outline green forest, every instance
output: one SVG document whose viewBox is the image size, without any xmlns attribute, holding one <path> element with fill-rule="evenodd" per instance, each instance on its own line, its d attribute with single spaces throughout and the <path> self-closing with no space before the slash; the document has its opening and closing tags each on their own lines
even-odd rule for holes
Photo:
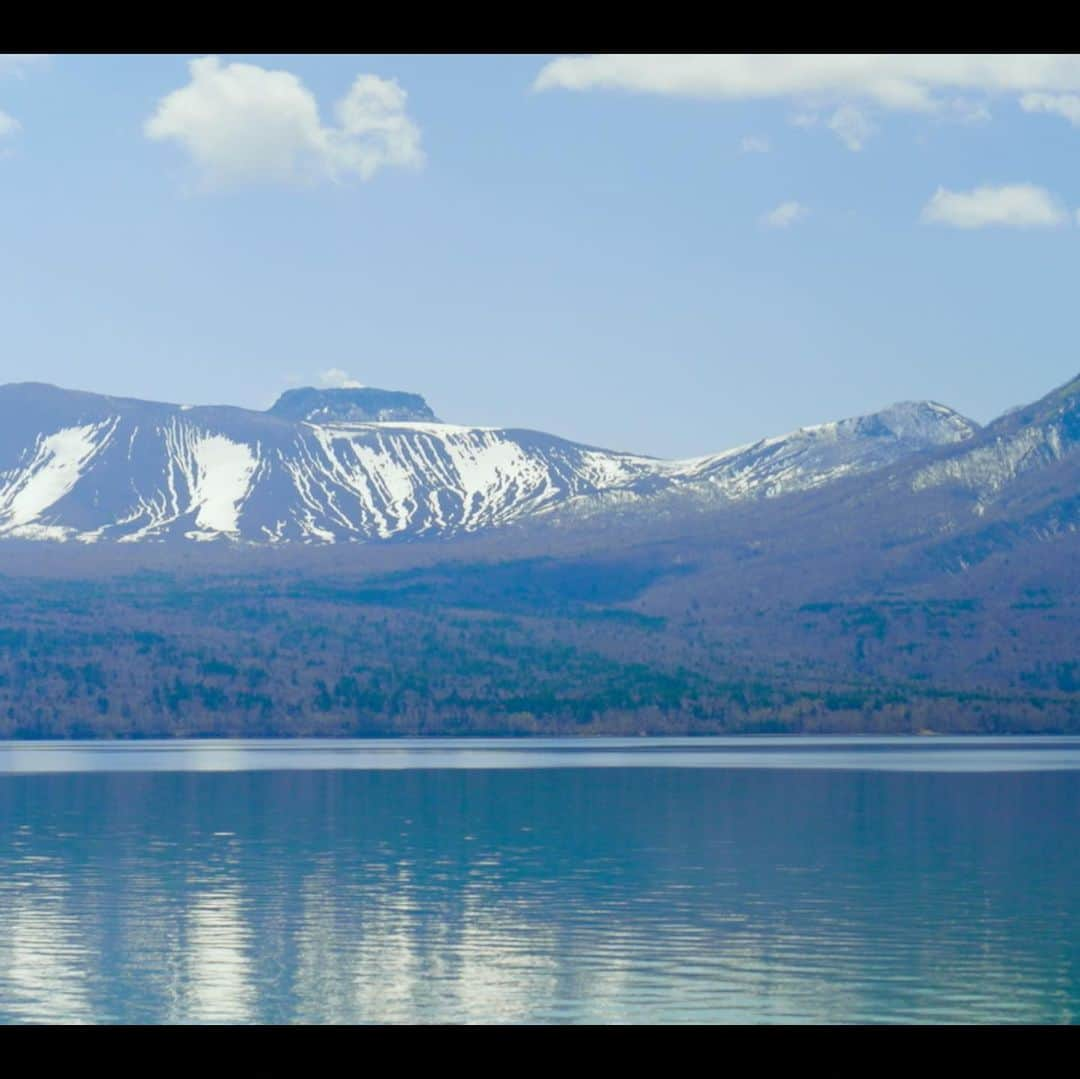
<svg viewBox="0 0 1080 1079">
<path fill-rule="evenodd" d="M 0 578 L 0 738 L 606 734 L 611 735 L 819 732 L 1067 732 L 1080 730 L 1080 667 L 1072 660 L 1008 658 L 1009 626 L 979 600 L 952 599 L 813 602 L 793 607 L 720 616 L 689 594 L 663 608 L 640 601 L 661 576 L 670 587 L 694 587 L 687 569 L 650 570 L 615 560 L 567 563 L 535 559 L 491 565 L 438 566 L 360 578 L 338 576 L 136 573 L 87 579 Z M 1054 599 L 1039 592 L 1009 606 L 1011 618 L 1045 620 L 1056 615 Z"/>
</svg>

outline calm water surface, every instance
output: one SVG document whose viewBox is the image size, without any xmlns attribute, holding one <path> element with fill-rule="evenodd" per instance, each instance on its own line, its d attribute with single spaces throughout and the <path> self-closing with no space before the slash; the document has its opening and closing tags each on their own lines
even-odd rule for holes
<svg viewBox="0 0 1080 1079">
<path fill-rule="evenodd" d="M 0 1022 L 1077 1022 L 1080 1017 L 1080 738 L 642 739 L 576 741 L 185 742 L 126 744 L 0 743 Z"/>
</svg>

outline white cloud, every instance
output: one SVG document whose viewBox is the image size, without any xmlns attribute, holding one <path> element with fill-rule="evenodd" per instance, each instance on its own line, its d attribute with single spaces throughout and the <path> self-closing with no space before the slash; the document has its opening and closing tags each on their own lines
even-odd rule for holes
<svg viewBox="0 0 1080 1079">
<path fill-rule="evenodd" d="M 323 126 L 314 94 L 293 74 L 242 63 L 223 65 L 218 57 L 210 56 L 190 61 L 191 82 L 163 97 L 143 128 L 148 139 L 178 141 L 191 157 L 206 188 L 265 182 L 287 183 L 337 180 L 352 173 L 367 181 L 382 167 L 420 167 L 424 162 L 419 129 L 406 112 L 406 94 L 396 81 L 360 74 L 336 108 L 337 127 Z"/>
<path fill-rule="evenodd" d="M 1045 112 L 1059 115 L 1075 125 L 1080 127 L 1080 96 L 1073 94 L 1064 94 L 1056 95 L 1044 93 L 1029 93 L 1022 96 L 1020 100 L 1021 108 L 1027 112 Z"/>
<path fill-rule="evenodd" d="M 865 142 L 877 129 L 861 109 L 857 106 L 848 104 L 837 109 L 828 121 L 828 126 L 852 152 L 857 152 L 861 150 Z"/>
<path fill-rule="evenodd" d="M 321 372 L 318 377 L 320 385 L 327 388 L 364 388 L 365 384 L 350 377 L 346 371 L 338 368 L 332 368 Z"/>
<path fill-rule="evenodd" d="M 985 99 L 1002 94 L 1018 96 L 1024 110 L 1055 112 L 1080 125 L 1080 54 L 597 54 L 559 57 L 543 65 L 533 83 L 533 90 L 613 90 L 725 101 L 787 99 L 797 106 L 791 122 L 804 127 L 815 125 L 821 110 L 835 110 L 827 124 L 851 150 L 859 150 L 874 130 L 864 108 L 923 113 L 954 122 L 981 123 L 991 119 Z"/>
<path fill-rule="evenodd" d="M 0 138 L 15 133 L 20 130 L 21 126 L 18 121 L 0 109 Z"/>
<path fill-rule="evenodd" d="M 808 215 L 808 209 L 797 201 L 791 200 L 782 203 L 761 217 L 761 222 L 768 227 L 775 228 L 786 228 Z"/>
<path fill-rule="evenodd" d="M 1023 183 L 997 186 L 981 186 L 967 192 L 956 192 L 939 187 L 924 208 L 921 215 L 924 222 L 941 224 L 968 229 L 997 226 L 1014 227 L 1049 227 L 1060 226 L 1068 221 L 1068 214 L 1046 189 L 1032 184 Z"/>
<path fill-rule="evenodd" d="M 740 143 L 740 149 L 742 153 L 768 153 L 771 148 L 770 142 L 767 137 L 755 135 L 748 135 L 743 137 Z"/>
<path fill-rule="evenodd" d="M 535 89 L 615 89 L 673 95 L 733 100 L 778 97 L 820 97 L 837 102 L 861 97 L 887 109 L 930 111 L 941 105 L 941 93 L 971 91 L 984 93 L 1080 90 L 1080 55 L 1062 54 L 603 54 L 557 58 L 544 65 L 533 84 Z"/>
</svg>

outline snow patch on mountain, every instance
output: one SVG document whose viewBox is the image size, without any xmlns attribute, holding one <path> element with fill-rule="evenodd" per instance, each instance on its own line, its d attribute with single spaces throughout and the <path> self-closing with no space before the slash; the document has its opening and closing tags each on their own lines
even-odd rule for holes
<svg viewBox="0 0 1080 1079">
<path fill-rule="evenodd" d="M 72 490 L 94 458 L 109 442 L 117 425 L 115 421 L 60 429 L 47 436 L 39 436 L 32 458 L 26 466 L 0 474 L 0 534 L 12 534 L 27 538 L 60 538 L 66 533 L 62 527 L 36 523 L 42 514 Z"/>
<path fill-rule="evenodd" d="M 934 462 L 916 472 L 910 483 L 914 491 L 949 483 L 980 491 L 984 497 L 994 495 L 1022 473 L 1060 459 L 1065 449 L 1059 430 L 1052 427 L 1027 427 L 1010 437 L 997 438 L 992 442 L 979 446 L 960 456 Z"/>
<path fill-rule="evenodd" d="M 121 541 L 132 542 L 161 535 L 173 524 L 191 517 L 194 528 L 183 533 L 190 539 L 203 539 L 238 533 L 242 505 L 251 488 L 260 460 L 258 443 L 253 447 L 175 418 L 171 423 L 155 430 L 158 442 L 150 442 L 154 449 L 163 448 L 166 454 L 162 478 L 165 483 L 148 494 L 139 494 L 130 511 L 114 523 L 121 528 L 141 521 L 141 526 L 118 537 Z M 133 453 L 134 431 L 128 453 Z"/>
<path fill-rule="evenodd" d="M 793 491 L 821 486 L 851 473 L 884 466 L 912 453 L 969 440 L 978 430 L 977 425 L 944 406 L 931 402 L 902 402 L 875 414 L 811 426 L 686 463 L 685 470 L 677 474 L 682 480 L 711 487 L 716 495 L 727 498 L 774 497 Z"/>
<path fill-rule="evenodd" d="M 419 396 L 374 390 L 291 391 L 268 413 L 203 406 L 188 408 L 25 385 L 0 387 L 0 469 L 6 455 L 14 464 L 0 475 L 0 533 L 58 539 L 143 541 L 227 539 L 264 544 L 391 540 L 472 532 L 555 512 L 577 517 L 635 503 L 664 512 L 673 505 L 713 505 L 804 490 L 890 463 L 913 453 L 969 438 L 976 426 L 933 402 L 904 403 L 870 416 L 824 424 L 691 460 L 668 461 L 577 444 L 541 432 L 440 423 Z"/>
<path fill-rule="evenodd" d="M 186 476 L 191 494 L 191 505 L 196 511 L 195 523 L 199 529 L 219 533 L 233 533 L 237 531 L 240 507 L 250 487 L 258 462 L 258 448 L 253 452 L 249 446 L 217 434 L 200 433 L 191 439 L 191 470 Z"/>
</svg>

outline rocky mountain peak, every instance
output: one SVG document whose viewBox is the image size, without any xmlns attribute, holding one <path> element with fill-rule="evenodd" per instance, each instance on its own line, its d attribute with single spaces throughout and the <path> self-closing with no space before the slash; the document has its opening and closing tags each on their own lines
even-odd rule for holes
<svg viewBox="0 0 1080 1079">
<path fill-rule="evenodd" d="M 361 423 L 411 421 L 440 422 L 422 396 L 418 394 L 367 387 L 351 388 L 325 388 L 305 387 L 285 391 L 268 411 L 272 415 L 287 420 L 317 423 Z"/>
<path fill-rule="evenodd" d="M 904 401 L 892 405 L 875 413 L 839 422 L 838 429 L 848 428 L 847 433 L 864 437 L 882 437 L 926 447 L 950 444 L 963 441 L 973 436 L 979 429 L 979 425 L 950 408 L 933 401 Z"/>
</svg>

